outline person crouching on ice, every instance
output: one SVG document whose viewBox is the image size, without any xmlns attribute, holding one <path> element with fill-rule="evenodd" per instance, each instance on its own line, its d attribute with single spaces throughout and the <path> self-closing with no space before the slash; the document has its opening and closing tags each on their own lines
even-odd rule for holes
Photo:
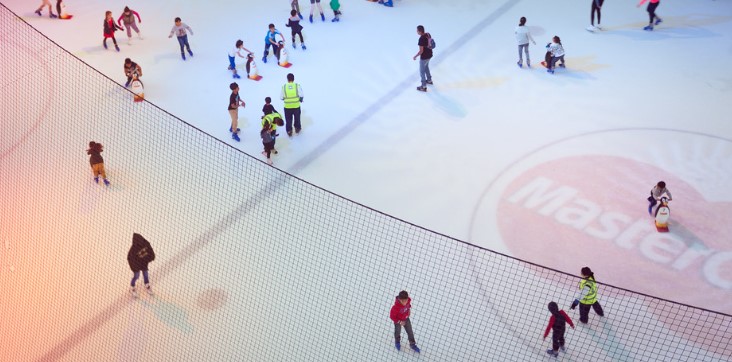
<svg viewBox="0 0 732 362">
<path fill-rule="evenodd" d="M 656 186 L 653 187 L 650 192 L 650 196 L 646 199 L 649 201 L 648 211 L 649 215 L 653 216 L 653 208 L 664 195 L 668 195 L 668 201 L 672 201 L 672 197 L 670 191 L 666 189 L 666 185 L 664 181 L 659 181 Z"/>
</svg>

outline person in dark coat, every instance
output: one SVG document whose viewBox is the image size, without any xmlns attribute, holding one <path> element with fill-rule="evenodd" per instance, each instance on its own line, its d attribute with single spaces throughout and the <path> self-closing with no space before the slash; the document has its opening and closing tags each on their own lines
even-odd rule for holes
<svg viewBox="0 0 732 362">
<path fill-rule="evenodd" d="M 146 291 L 150 294 L 153 294 L 149 283 L 148 264 L 155 259 L 155 254 L 151 245 L 143 236 L 138 233 L 134 233 L 133 238 L 132 245 L 128 253 L 127 259 L 130 267 L 134 274 L 131 283 L 130 292 L 133 297 L 137 297 L 137 293 L 135 285 L 141 271 L 142 272 Z"/>
<path fill-rule="evenodd" d="M 548 309 L 552 315 L 546 328 L 543 337 L 545 340 L 550 331 L 553 331 L 552 338 L 552 349 L 547 350 L 547 352 L 550 356 L 557 357 L 559 349 L 565 352 L 565 341 L 564 337 L 567 323 L 574 329 L 575 328 L 573 322 L 564 310 L 559 310 L 557 303 L 552 301 L 548 305 Z"/>
</svg>

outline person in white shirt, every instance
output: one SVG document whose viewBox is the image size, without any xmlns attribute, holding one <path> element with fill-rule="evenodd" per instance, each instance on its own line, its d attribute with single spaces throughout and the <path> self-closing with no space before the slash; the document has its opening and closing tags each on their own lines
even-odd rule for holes
<svg viewBox="0 0 732 362">
<path fill-rule="evenodd" d="M 652 212 L 653 208 L 658 202 L 662 197 L 667 196 L 669 201 L 673 200 L 670 191 L 666 187 L 666 183 L 663 181 L 659 181 L 656 186 L 653 187 L 650 192 L 650 195 L 647 200 L 649 201 L 648 211 L 649 215 L 653 216 Z"/>
<path fill-rule="evenodd" d="M 246 59 L 247 57 L 241 54 L 241 50 L 245 50 L 249 54 L 253 54 L 252 52 L 243 46 L 243 40 L 237 40 L 235 44 L 235 48 L 230 51 L 228 55 L 229 63 L 229 67 L 228 69 L 233 71 L 233 78 L 238 79 L 241 77 L 237 73 L 235 61 L 235 57 L 238 56 Z"/>
<path fill-rule="evenodd" d="M 536 44 L 529 31 L 528 27 L 525 26 L 526 21 L 526 17 L 521 17 L 520 22 L 518 27 L 516 27 L 515 34 L 518 45 L 518 51 L 519 59 L 517 63 L 520 68 L 523 68 L 522 49 L 525 53 L 526 57 L 526 61 L 527 67 L 531 68 L 530 62 L 528 45 L 530 40 L 535 46 Z"/>
<path fill-rule="evenodd" d="M 565 66 L 565 62 L 564 57 L 565 53 L 560 39 L 557 35 L 553 37 L 553 42 L 547 45 L 548 50 L 551 54 L 551 59 L 547 67 L 547 72 L 553 74 L 554 72 L 555 65 L 557 61 L 561 60 L 559 67 L 564 68 Z"/>
</svg>

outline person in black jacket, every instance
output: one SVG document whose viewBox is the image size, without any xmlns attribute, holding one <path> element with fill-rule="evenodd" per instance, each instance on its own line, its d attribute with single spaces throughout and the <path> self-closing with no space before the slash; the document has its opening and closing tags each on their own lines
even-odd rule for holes
<svg viewBox="0 0 732 362">
<path fill-rule="evenodd" d="M 120 51 L 115 37 L 114 32 L 118 30 L 123 30 L 123 28 L 116 24 L 113 19 L 111 11 L 106 11 L 105 15 L 105 19 L 103 23 L 103 28 L 104 34 L 103 45 L 106 50 L 107 48 L 107 44 L 106 42 L 108 38 L 111 38 L 114 44 L 116 51 Z"/>
<path fill-rule="evenodd" d="M 138 233 L 134 233 L 133 238 L 132 245 L 128 253 L 127 259 L 130 267 L 134 274 L 131 283 L 130 292 L 133 297 L 137 297 L 137 293 L 135 285 L 141 271 L 142 272 L 146 291 L 150 294 L 153 294 L 149 283 L 148 264 L 155 259 L 155 254 L 151 245 L 143 236 Z"/>
<path fill-rule="evenodd" d="M 99 177 L 102 177 L 105 185 L 109 186 L 110 184 L 107 178 L 104 166 L 104 161 L 100 153 L 103 152 L 103 145 L 94 141 L 89 141 L 89 147 L 87 150 L 87 154 L 90 155 L 90 163 L 93 173 L 95 182 L 99 184 Z"/>
</svg>

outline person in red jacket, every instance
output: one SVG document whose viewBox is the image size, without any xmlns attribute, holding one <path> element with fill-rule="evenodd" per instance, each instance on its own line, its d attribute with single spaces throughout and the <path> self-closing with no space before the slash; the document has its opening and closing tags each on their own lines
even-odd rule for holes
<svg viewBox="0 0 732 362">
<path fill-rule="evenodd" d="M 401 347 L 400 341 L 401 339 L 401 329 L 403 326 L 407 333 L 411 349 L 418 353 L 421 350 L 417 347 L 412 328 L 410 318 L 409 320 L 411 305 L 411 299 L 408 294 L 408 292 L 403 290 L 397 295 L 395 302 L 390 311 L 390 318 L 394 323 L 394 328 L 395 346 L 398 351 Z"/>
<path fill-rule="evenodd" d="M 558 357 L 558 352 L 560 348 L 565 351 L 564 343 L 565 345 L 564 335 L 567 322 L 573 329 L 575 328 L 573 322 L 564 310 L 559 310 L 557 303 L 552 301 L 548 304 L 548 308 L 552 315 L 546 328 L 543 337 L 545 340 L 548 335 L 550 330 L 553 330 L 552 339 L 552 349 L 547 350 L 548 354 L 554 357 Z"/>
</svg>

